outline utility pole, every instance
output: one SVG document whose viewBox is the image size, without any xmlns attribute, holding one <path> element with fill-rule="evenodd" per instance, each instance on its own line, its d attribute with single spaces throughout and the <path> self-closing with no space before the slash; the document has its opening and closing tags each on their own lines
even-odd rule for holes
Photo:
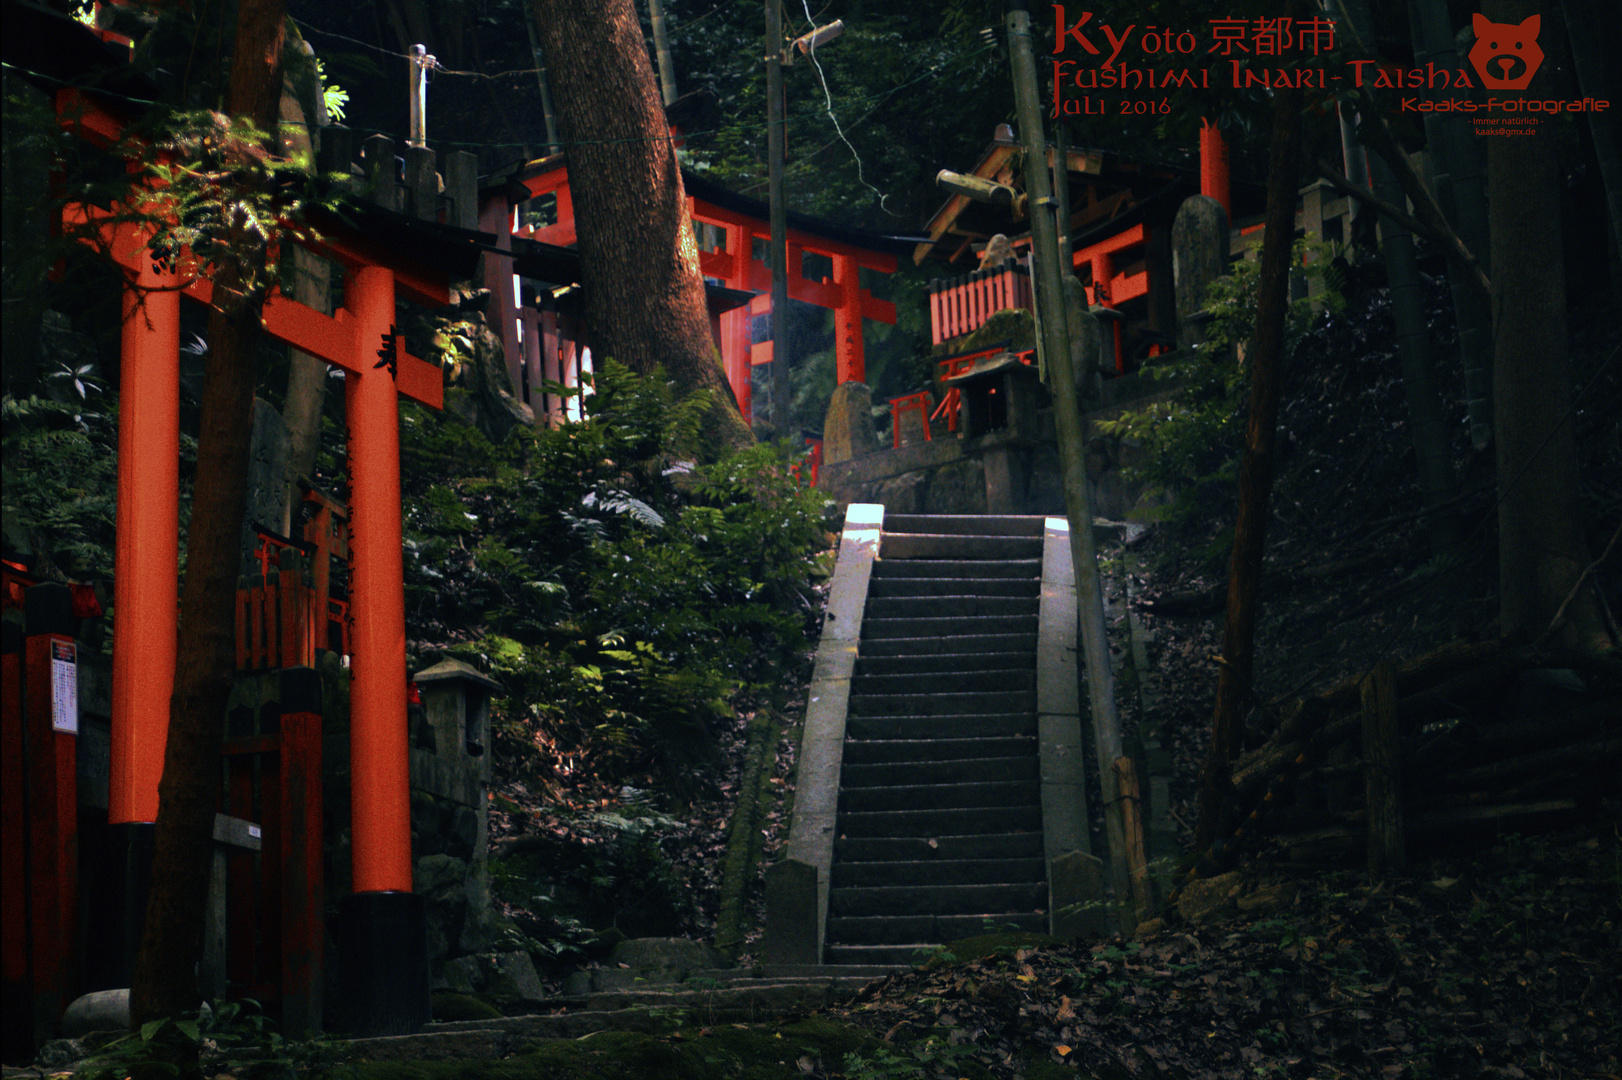
<svg viewBox="0 0 1622 1080">
<path fill-rule="evenodd" d="M 1092 522 L 1093 513 L 1084 464 L 1085 433 L 1077 401 L 1059 251 L 1059 241 L 1030 31 L 1030 20 L 1025 0 L 1009 0 L 1006 20 L 1020 134 L 1025 149 L 1025 176 L 1031 208 L 1034 280 L 1041 347 L 1053 397 L 1058 447 L 1069 526 L 1079 620 L 1113 882 L 1119 900 L 1126 900 L 1125 835 L 1114 765 L 1123 750 L 1114 692 Z"/>
<path fill-rule="evenodd" d="M 424 44 L 415 44 L 410 48 L 408 76 L 409 108 L 409 132 L 408 145 L 421 148 L 426 146 L 426 87 L 428 70 L 436 65 L 435 57 L 427 54 Z"/>
<path fill-rule="evenodd" d="M 525 25 L 528 32 L 532 55 L 535 61 L 538 86 L 541 97 L 548 155 L 557 154 L 561 149 L 561 143 L 558 135 L 555 114 L 546 73 L 544 56 L 537 38 L 533 17 L 524 18 Z"/>
<path fill-rule="evenodd" d="M 677 97 L 673 60 L 669 44 L 662 0 L 649 0 L 649 9 L 652 34 L 654 39 L 663 104 L 669 106 Z"/>
<path fill-rule="evenodd" d="M 771 419 L 774 432 L 779 438 L 789 436 L 790 389 L 787 323 L 788 309 L 786 236 L 786 207 L 783 188 L 786 150 L 786 124 L 783 81 L 783 39 L 780 0 L 765 0 L 768 130 L 770 231 L 770 258 L 772 270 L 771 315 L 772 358 L 771 363 Z"/>
</svg>

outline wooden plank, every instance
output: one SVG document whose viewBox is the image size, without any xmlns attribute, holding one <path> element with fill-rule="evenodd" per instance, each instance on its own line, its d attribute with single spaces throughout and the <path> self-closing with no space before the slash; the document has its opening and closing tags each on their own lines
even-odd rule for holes
<svg viewBox="0 0 1622 1080">
<path fill-rule="evenodd" d="M 1141 793 L 1132 757 L 1122 756 L 1114 761 L 1118 794 L 1118 803 L 1122 834 L 1125 839 L 1125 859 L 1131 886 L 1131 901 L 1135 925 L 1152 917 L 1154 910 L 1152 886 L 1149 878 L 1145 839 L 1141 811 Z"/>
</svg>

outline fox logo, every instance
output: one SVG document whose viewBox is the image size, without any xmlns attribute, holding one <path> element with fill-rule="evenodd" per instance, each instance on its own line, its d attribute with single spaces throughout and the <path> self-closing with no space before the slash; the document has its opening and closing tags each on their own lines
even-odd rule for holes
<svg viewBox="0 0 1622 1080">
<path fill-rule="evenodd" d="M 1526 89 L 1545 57 L 1536 40 L 1540 27 L 1541 15 L 1532 15 L 1518 25 L 1493 23 L 1477 12 L 1472 18 L 1476 40 L 1468 57 L 1482 79 L 1484 86 L 1491 89 L 1513 90 Z"/>
</svg>

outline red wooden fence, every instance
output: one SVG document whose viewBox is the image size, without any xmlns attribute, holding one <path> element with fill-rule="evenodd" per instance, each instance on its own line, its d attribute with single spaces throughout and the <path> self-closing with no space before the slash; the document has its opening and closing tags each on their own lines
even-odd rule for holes
<svg viewBox="0 0 1622 1080">
<path fill-rule="evenodd" d="M 929 288 L 931 320 L 935 345 L 971 332 L 983 325 L 995 312 L 1006 309 L 1023 309 L 1032 307 L 1032 294 L 1028 269 L 1011 259 L 1000 266 L 949 279 L 931 281 Z"/>
</svg>

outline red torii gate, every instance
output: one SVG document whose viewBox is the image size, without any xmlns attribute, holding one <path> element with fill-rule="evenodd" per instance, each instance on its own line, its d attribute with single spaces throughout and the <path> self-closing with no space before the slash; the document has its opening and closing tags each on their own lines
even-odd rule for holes
<svg viewBox="0 0 1622 1080">
<path fill-rule="evenodd" d="M 770 311 L 771 270 L 769 264 L 753 257 L 753 240 L 770 238 L 768 217 L 721 203 L 721 190 L 687 176 L 689 208 L 694 222 L 717 226 L 725 231 L 724 250 L 699 250 L 701 273 L 731 289 L 758 293 L 746 307 L 724 311 L 711 322 L 727 378 L 746 420 L 751 416 L 750 369 L 772 361 L 772 342 L 752 343 L 751 318 Z M 897 268 L 895 252 L 876 250 L 796 225 L 786 235 L 789 298 L 834 310 L 837 382 L 865 380 L 863 318 L 891 324 L 897 319 L 894 304 L 874 297 L 860 283 L 860 269 L 892 274 Z M 556 199 L 556 223 L 533 229 L 515 226 L 512 219 L 517 193 L 501 195 L 481 213 L 481 227 L 502 237 L 513 235 L 565 248 L 576 243 L 573 202 L 566 162 L 560 155 L 536 163 L 512 179 L 529 199 L 552 193 Z M 491 289 L 493 317 L 499 319 L 516 387 L 520 352 L 511 332 L 515 319 L 511 288 L 501 277 L 507 267 L 488 259 L 486 285 Z M 805 252 L 823 255 L 833 262 L 833 278 L 825 282 L 804 277 L 801 258 Z M 755 202 L 734 196 L 733 204 Z"/>
<path fill-rule="evenodd" d="M 309 248 L 347 268 L 343 308 L 330 317 L 273 290 L 264 303 L 262 326 L 269 335 L 344 370 L 351 514 L 351 773 L 353 892 L 345 901 L 344 984 L 354 1030 L 380 1035 L 414 1030 L 428 1019 L 428 969 L 422 903 L 412 892 L 406 662 L 398 418 L 400 395 L 437 409 L 443 406 L 442 371 L 402 350 L 393 335 L 397 293 L 425 307 L 449 303 L 449 274 L 333 221 Z M 149 251 L 150 231 L 91 207 L 74 206 L 63 215 L 67 226 L 92 226 L 104 219 L 100 245 L 125 272 L 115 564 L 118 591 L 113 663 L 109 827 L 137 861 L 155 823 L 174 676 L 177 614 L 179 414 L 179 299 L 182 294 L 208 304 L 213 285 L 199 276 L 184 278 Z M 101 146 L 116 142 L 123 123 L 75 90 L 57 95 L 57 113 L 65 127 Z M 144 897 L 133 897 L 135 913 L 144 909 Z"/>
</svg>

